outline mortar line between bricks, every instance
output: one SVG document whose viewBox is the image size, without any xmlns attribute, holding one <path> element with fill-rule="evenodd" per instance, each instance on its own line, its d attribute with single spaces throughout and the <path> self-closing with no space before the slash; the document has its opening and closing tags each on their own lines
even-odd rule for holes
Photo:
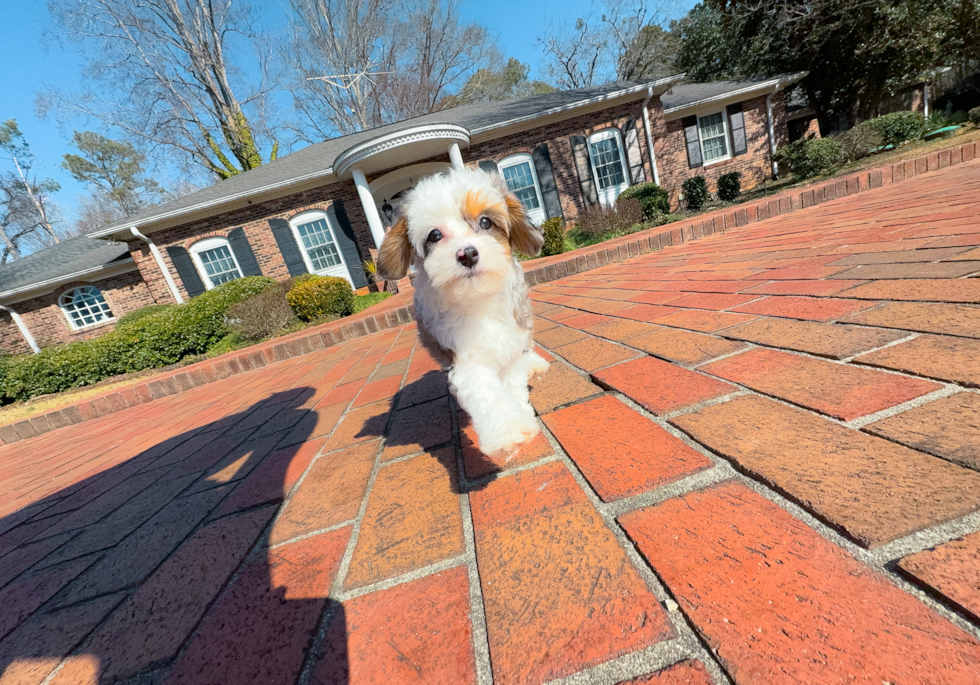
<svg viewBox="0 0 980 685">
<path fill-rule="evenodd" d="M 856 357 L 863 355 L 880 351 L 918 338 L 921 334 L 917 332 L 910 332 L 908 335 L 884 344 L 861 351 L 849 356 L 839 358 L 835 360 L 843 363 L 848 364 L 854 361 Z M 891 329 L 894 330 L 901 330 L 899 329 Z"/>
<path fill-rule="evenodd" d="M 834 544 L 840 547 L 857 559 L 893 580 L 896 585 L 921 600 L 925 597 L 929 598 L 928 604 L 933 608 L 944 608 L 943 615 L 948 618 L 951 614 L 961 618 L 956 612 L 949 609 L 913 584 L 900 577 L 886 566 L 891 559 L 882 561 L 876 556 L 875 551 L 863 548 L 786 496 L 741 470 L 731 461 L 695 440 L 675 426 L 652 414 L 628 398 L 615 393 L 617 397 L 699 453 L 703 454 L 715 464 L 715 469 L 705 470 L 691 477 L 690 484 L 697 484 L 696 478 L 700 476 L 706 481 L 711 480 L 707 474 L 716 469 L 723 469 L 729 478 L 718 476 L 719 483 L 729 479 L 739 482 L 786 510 Z M 902 544 L 913 545 L 915 541 L 928 541 L 936 545 L 980 528 L 980 512 L 974 512 L 958 519 L 941 523 L 903 537 L 879 547 L 899 550 Z M 968 628 L 969 633 L 980 639 L 980 628 L 963 618 L 956 625 Z M 663 492 L 682 480 L 650 491 L 658 501 L 650 504 L 656 504 L 670 497 L 656 498 L 656 493 Z M 616 509 L 616 502 L 599 505 L 612 511 Z M 686 491 L 691 492 L 714 484 L 705 484 Z M 637 502 L 648 492 L 632 498 Z M 671 496 L 683 496 L 686 492 L 676 494 Z M 626 512 L 617 512 L 617 516 Z"/>
<path fill-rule="evenodd" d="M 616 520 L 606 512 L 605 505 L 574 461 L 556 439 L 557 446 L 556 455 L 568 470 L 625 555 L 651 592 L 662 606 L 677 634 L 677 638 L 656 644 L 676 643 L 680 656 L 677 661 L 687 658 L 695 658 L 701 660 L 717 682 L 728 685 L 730 680 L 698 633 L 682 614 L 674 615 L 666 600 L 674 601 L 669 590 L 639 553 Z M 643 656 L 647 650 L 642 650 L 603 663 L 619 662 L 629 664 L 632 672 L 625 674 L 626 678 L 641 676 L 658 669 L 656 660 L 650 661 Z M 615 677 L 620 680 L 599 680 L 613 685 L 623 679 L 617 670 Z M 578 673 L 590 672 L 603 665 L 599 664 Z M 561 683 L 577 674 L 572 674 L 555 682 Z M 554 437 L 545 425 L 549 439 Z M 629 660 L 630 655 L 639 655 Z"/>
<path fill-rule="evenodd" d="M 961 387 L 951 384 L 947 384 L 935 391 L 891 407 L 847 421 L 844 425 L 859 431 L 870 424 L 905 412 L 943 398 L 963 392 Z"/>
</svg>

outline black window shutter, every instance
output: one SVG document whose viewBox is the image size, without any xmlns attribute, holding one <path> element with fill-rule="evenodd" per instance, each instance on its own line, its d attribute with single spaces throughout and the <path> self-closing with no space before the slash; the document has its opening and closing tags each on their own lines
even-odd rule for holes
<svg viewBox="0 0 980 685">
<path fill-rule="evenodd" d="M 570 136 L 570 143 L 577 174 L 579 179 L 586 205 L 590 206 L 598 204 L 598 197 L 592 173 L 592 168 L 586 140 L 583 136 Z"/>
<path fill-rule="evenodd" d="M 489 172 L 495 173 L 499 173 L 498 165 L 494 161 L 490 160 L 479 161 L 479 167 L 483 170 Z"/>
<path fill-rule="evenodd" d="M 194 297 L 205 292 L 206 288 L 197 270 L 189 253 L 185 248 L 177 246 L 168 246 L 167 251 L 189 297 Z"/>
<path fill-rule="evenodd" d="M 689 168 L 694 168 L 701 167 L 703 163 L 701 152 L 697 116 L 690 116 L 682 120 L 689 163 Z"/>
<path fill-rule="evenodd" d="M 729 127 L 731 136 L 733 155 L 739 155 L 747 152 L 747 147 L 744 120 L 744 116 L 741 103 L 736 103 L 727 107 L 727 113 L 729 120 Z"/>
<path fill-rule="evenodd" d="M 563 213 L 554 177 L 554 173 L 549 150 L 547 144 L 543 143 L 532 150 L 532 157 L 542 196 L 546 218 L 563 217 Z"/>
<path fill-rule="evenodd" d="M 238 227 L 229 232 L 228 237 L 229 243 L 237 261 L 242 270 L 244 276 L 261 276 L 262 273 L 242 227 Z"/>
<path fill-rule="evenodd" d="M 354 232 L 341 200 L 335 200 L 327 210 L 329 221 L 333 229 L 349 273 L 355 289 L 367 286 L 368 282 L 357 247 Z"/>
<path fill-rule="evenodd" d="M 293 277 L 307 273 L 307 268 L 301 252 L 288 221 L 276 218 L 268 220 L 272 232 L 280 252 L 284 260 L 289 274 Z"/>
<path fill-rule="evenodd" d="M 632 184 L 638 184 L 645 181 L 645 174 L 640 146 L 639 129 L 636 121 L 631 119 L 626 122 L 621 130 L 623 142 L 625 146 L 624 155 L 627 160 L 629 168 L 629 182 Z"/>
</svg>

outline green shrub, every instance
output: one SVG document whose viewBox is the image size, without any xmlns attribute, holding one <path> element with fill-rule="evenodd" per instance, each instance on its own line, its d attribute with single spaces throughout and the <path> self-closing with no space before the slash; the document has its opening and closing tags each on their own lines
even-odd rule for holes
<svg viewBox="0 0 980 685">
<path fill-rule="evenodd" d="M 544 221 L 541 225 L 544 237 L 544 243 L 541 253 L 542 256 L 551 256 L 562 254 L 565 250 L 565 225 L 564 220 L 560 217 L 554 217 Z"/>
<path fill-rule="evenodd" d="M 156 305 L 149 305 L 129 313 L 121 317 L 116 324 L 117 326 L 129 324 L 151 315 L 160 313 L 173 306 L 169 304 L 158 304 Z"/>
<path fill-rule="evenodd" d="M 970 122 L 975 125 L 980 126 L 980 106 L 973 108 L 969 110 L 968 115 Z"/>
<path fill-rule="evenodd" d="M 708 192 L 706 182 L 704 176 L 695 176 L 684 181 L 682 185 L 682 189 L 687 208 L 692 211 L 698 211 L 703 207 L 708 198 Z"/>
<path fill-rule="evenodd" d="M 866 121 L 859 124 L 841 135 L 837 139 L 841 146 L 841 161 L 846 163 L 867 157 L 879 149 L 884 141 L 880 133 Z"/>
<path fill-rule="evenodd" d="M 181 305 L 163 307 L 127 321 L 120 320 L 113 331 L 91 340 L 45 348 L 38 354 L 9 359 L 3 390 L 9 400 L 25 400 L 33 397 L 91 384 L 115 375 L 173 364 L 190 355 L 204 353 L 228 333 L 225 312 L 230 306 L 266 289 L 274 281 L 264 277 L 247 277 L 221 285 Z"/>
<path fill-rule="evenodd" d="M 909 111 L 901 111 L 892 113 L 869 120 L 865 123 L 876 131 L 882 138 L 885 144 L 896 145 L 902 142 L 920 139 L 927 131 L 928 126 L 924 117 L 920 113 Z"/>
<path fill-rule="evenodd" d="M 741 173 L 736 171 L 725 174 L 719 177 L 717 184 L 719 199 L 726 202 L 734 201 L 741 194 Z"/>
<path fill-rule="evenodd" d="M 814 138 L 813 136 L 795 141 L 779 150 L 773 159 L 779 164 L 787 166 L 797 179 L 805 179 L 836 168 L 840 165 L 842 156 L 842 145 L 836 138 Z"/>
<path fill-rule="evenodd" d="M 668 214 L 670 210 L 670 201 L 668 192 L 654 182 L 632 185 L 619 195 L 618 200 L 635 199 L 641 203 L 645 219 L 652 220 L 659 214 Z"/>
<path fill-rule="evenodd" d="M 308 279 L 293 287 L 287 294 L 287 299 L 299 318 L 304 321 L 312 321 L 330 315 L 341 317 L 352 314 L 354 304 L 354 294 L 350 283 L 345 279 L 337 277 L 322 277 L 314 279 Z"/>
</svg>

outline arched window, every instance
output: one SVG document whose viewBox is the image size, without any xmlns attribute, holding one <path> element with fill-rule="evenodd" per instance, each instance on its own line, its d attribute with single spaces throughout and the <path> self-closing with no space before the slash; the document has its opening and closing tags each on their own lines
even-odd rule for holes
<svg viewBox="0 0 980 685">
<path fill-rule="evenodd" d="M 624 153 L 623 141 L 618 129 L 613 128 L 600 131 L 591 135 L 588 139 L 588 144 L 594 177 L 600 202 L 604 205 L 612 205 L 620 193 L 628 187 L 627 164 Z"/>
<path fill-rule="evenodd" d="M 114 319 L 112 312 L 100 289 L 91 285 L 86 285 L 67 291 L 60 296 L 59 303 L 73 329 L 81 329 L 102 322 Z"/>
<path fill-rule="evenodd" d="M 308 271 L 320 275 L 336 276 L 351 280 L 342 252 L 336 238 L 337 228 L 332 225 L 325 211 L 313 210 L 296 215 L 289 222 L 296 240 L 299 246 Z"/>
<path fill-rule="evenodd" d="M 528 154 L 522 153 L 508 156 L 498 164 L 499 172 L 506 182 L 509 190 L 521 201 L 527 211 L 529 217 L 535 225 L 539 225 L 545 218 L 542 196 L 532 157 Z"/>
<path fill-rule="evenodd" d="M 190 247 L 190 252 L 195 263 L 204 280 L 205 287 L 209 290 L 216 286 L 242 277 L 242 271 L 228 241 L 224 238 L 215 237 L 199 241 Z"/>
</svg>

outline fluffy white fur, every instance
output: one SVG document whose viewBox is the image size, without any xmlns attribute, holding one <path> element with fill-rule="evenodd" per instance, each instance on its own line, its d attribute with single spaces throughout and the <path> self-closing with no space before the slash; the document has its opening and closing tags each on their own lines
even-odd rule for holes
<svg viewBox="0 0 980 685">
<path fill-rule="evenodd" d="M 425 178 L 408 194 L 401 207 L 402 219 L 388 233 L 379 253 L 378 269 L 386 280 L 401 278 L 410 263 L 415 265 L 415 304 L 419 326 L 454 357 L 449 379 L 452 393 L 471 418 L 483 453 L 513 457 L 521 445 L 536 437 L 540 429 L 528 400 L 528 379 L 547 370 L 549 364 L 534 351 L 531 336 L 531 304 L 522 269 L 510 248 L 537 255 L 543 242 L 540 231 L 531 225 L 519 201 L 509 193 L 499 175 L 468 167 Z M 460 261 L 468 247 L 478 251 L 476 266 L 469 267 Z M 433 231 L 439 231 L 440 239 L 432 240 Z M 493 223 L 488 228 L 484 216 Z"/>
</svg>

